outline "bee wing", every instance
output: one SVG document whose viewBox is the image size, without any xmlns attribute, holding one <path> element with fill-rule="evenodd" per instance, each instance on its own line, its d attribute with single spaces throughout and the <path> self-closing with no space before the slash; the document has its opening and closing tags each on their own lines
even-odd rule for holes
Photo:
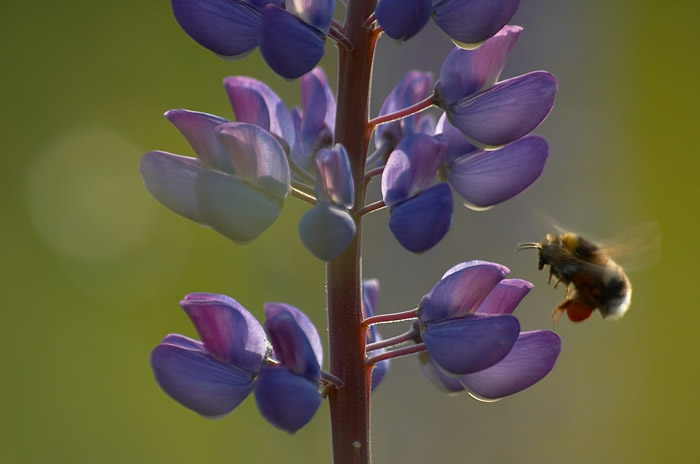
<svg viewBox="0 0 700 464">
<path fill-rule="evenodd" d="M 548 213 L 540 209 L 535 209 L 532 213 L 536 224 L 540 227 L 544 227 L 547 229 L 540 232 L 551 232 L 551 229 L 554 229 L 557 233 L 562 234 L 566 232 L 578 232 L 573 229 L 562 224 Z"/>
<path fill-rule="evenodd" d="M 618 234 L 610 238 L 597 243 L 601 249 L 619 264 L 629 270 L 635 270 L 644 269 L 650 267 L 657 262 L 660 257 L 661 251 L 661 234 L 659 225 L 655 222 L 645 222 L 629 228 Z"/>
</svg>

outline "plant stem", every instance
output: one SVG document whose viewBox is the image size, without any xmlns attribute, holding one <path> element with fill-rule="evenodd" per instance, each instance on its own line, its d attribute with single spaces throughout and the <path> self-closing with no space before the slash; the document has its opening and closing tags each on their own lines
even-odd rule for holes
<svg viewBox="0 0 700 464">
<path fill-rule="evenodd" d="M 341 255 L 327 264 L 326 273 L 330 363 L 330 372 L 344 383 L 344 388 L 329 391 L 332 433 L 333 459 L 335 464 L 370 464 L 369 389 L 371 367 L 365 364 L 365 332 L 362 323 L 361 227 L 361 221 L 357 220 L 357 231 L 352 243 Z M 363 28 L 363 24 L 373 11 L 377 0 L 354 0 L 348 3 L 344 28 L 345 35 L 355 48 L 351 50 L 339 46 L 338 91 L 335 142 L 343 144 L 347 151 L 355 184 L 354 208 L 350 211 L 355 217 L 358 209 L 364 204 L 365 191 L 364 178 L 365 162 L 371 131 L 368 125 L 370 81 L 377 33 Z"/>
<path fill-rule="evenodd" d="M 358 219 L 365 215 L 370 213 L 381 209 L 386 207 L 385 201 L 381 200 L 368 205 L 367 205 L 358 211 L 357 215 Z"/>
<path fill-rule="evenodd" d="M 403 356 L 405 356 L 421 352 L 427 350 L 424 343 L 414 345 L 410 346 L 387 351 L 374 356 L 367 359 L 367 363 L 371 365 L 387 359 L 391 359 Z"/>
<path fill-rule="evenodd" d="M 382 314 L 373 316 L 365 319 L 362 323 L 366 326 L 375 324 L 388 323 L 402 321 L 416 318 L 418 315 L 418 308 L 414 308 L 414 309 L 397 313 Z"/>
<path fill-rule="evenodd" d="M 374 127 L 381 124 L 401 119 L 429 108 L 435 104 L 435 95 L 431 95 L 423 100 L 403 109 L 396 112 L 380 116 L 377 117 L 369 121 L 370 126 Z"/>
<path fill-rule="evenodd" d="M 418 333 L 415 329 L 411 329 L 403 334 L 383 340 L 369 344 L 365 347 L 368 353 L 375 350 L 389 347 L 405 343 L 406 342 L 415 340 Z"/>
</svg>

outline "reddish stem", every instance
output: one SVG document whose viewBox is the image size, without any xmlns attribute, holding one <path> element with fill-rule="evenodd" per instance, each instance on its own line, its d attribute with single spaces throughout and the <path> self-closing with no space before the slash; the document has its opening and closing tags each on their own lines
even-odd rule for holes
<svg viewBox="0 0 700 464">
<path fill-rule="evenodd" d="M 435 101 L 434 95 L 430 95 L 429 97 L 417 103 L 396 112 L 376 117 L 369 122 L 370 126 L 375 127 L 381 124 L 401 119 L 424 110 L 434 105 Z"/>
<path fill-rule="evenodd" d="M 363 24 L 375 9 L 376 0 L 354 0 L 348 3 L 343 33 L 355 47 L 350 50 L 339 46 L 338 90 L 335 141 L 343 144 L 347 151 L 355 186 L 355 206 L 351 212 L 356 218 L 357 230 L 352 243 L 342 254 L 327 264 L 326 271 L 330 366 L 330 372 L 344 383 L 344 388 L 331 390 L 328 396 L 330 405 L 334 464 L 370 464 L 370 404 L 369 389 L 371 369 L 365 362 L 365 328 L 362 323 L 361 228 L 361 222 L 356 215 L 358 209 L 364 204 L 365 196 L 364 175 L 366 158 L 371 132 L 368 122 L 371 72 L 377 35 L 372 30 L 364 29 Z"/>
<path fill-rule="evenodd" d="M 397 313 L 393 313 L 387 314 L 377 315 L 364 319 L 363 324 L 365 326 L 376 324 L 396 322 L 416 318 L 418 313 L 418 308 L 411 310 Z"/>
<path fill-rule="evenodd" d="M 379 362 L 387 359 L 391 359 L 412 354 L 428 350 L 423 342 L 415 345 L 388 351 L 379 354 L 370 358 L 365 361 L 369 364 L 375 364 Z"/>
<path fill-rule="evenodd" d="M 367 181 L 369 181 L 374 177 L 382 174 L 384 170 L 385 166 L 380 166 L 370 170 L 365 173 L 365 177 Z"/>
<path fill-rule="evenodd" d="M 379 210 L 386 207 L 385 201 L 381 200 L 367 205 L 361 209 L 357 212 L 357 217 L 359 218 L 365 215 L 374 211 Z"/>
<path fill-rule="evenodd" d="M 366 351 L 368 352 L 383 348 L 401 344 L 415 339 L 418 332 L 412 329 L 405 333 L 400 335 L 366 345 Z"/>
</svg>

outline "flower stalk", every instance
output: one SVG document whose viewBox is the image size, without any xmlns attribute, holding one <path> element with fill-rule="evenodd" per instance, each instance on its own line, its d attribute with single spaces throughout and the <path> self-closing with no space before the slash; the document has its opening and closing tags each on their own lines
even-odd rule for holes
<svg viewBox="0 0 700 464">
<path fill-rule="evenodd" d="M 326 272 L 330 363 L 330 372 L 344 382 L 345 388 L 331 391 L 328 396 L 330 402 L 333 450 L 333 463 L 338 464 L 368 464 L 370 460 L 370 431 L 369 420 L 370 402 L 368 377 L 372 370 L 365 363 L 365 331 L 361 329 L 363 319 L 362 308 L 362 286 L 360 242 L 361 224 L 357 221 L 357 230 L 352 242 L 342 254 L 327 264 Z M 376 0 L 360 0 L 349 3 L 344 28 L 345 34 L 354 46 L 353 50 L 338 47 L 339 63 L 335 143 L 342 143 L 347 151 L 355 186 L 354 216 L 365 201 L 364 174 L 366 155 L 371 134 L 368 122 L 371 72 L 375 46 L 378 34 L 363 27 L 365 21 L 375 10 Z"/>
</svg>

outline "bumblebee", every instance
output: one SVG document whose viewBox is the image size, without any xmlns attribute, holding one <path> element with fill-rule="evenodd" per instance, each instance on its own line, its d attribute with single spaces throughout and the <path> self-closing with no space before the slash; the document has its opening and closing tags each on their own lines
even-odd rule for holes
<svg viewBox="0 0 700 464">
<path fill-rule="evenodd" d="M 657 252 L 659 241 L 658 226 L 653 222 L 638 227 L 632 232 L 617 240 L 616 244 L 607 246 L 597 244 L 571 232 L 563 232 L 556 234 L 547 234 L 541 242 L 518 243 L 516 250 L 537 249 L 539 253 L 537 269 L 542 270 L 545 266 L 549 266 L 549 284 L 554 276 L 556 280 L 554 287 L 562 282 L 566 287 L 565 299 L 552 311 L 552 318 L 555 323 L 565 311 L 571 321 L 580 322 L 590 317 L 593 311 L 598 309 L 604 318 L 619 319 L 626 313 L 631 304 L 632 286 L 622 266 L 613 260 L 611 254 L 614 250 L 619 254 L 621 249 L 635 251 L 634 248 L 644 248 L 647 256 Z"/>
</svg>

